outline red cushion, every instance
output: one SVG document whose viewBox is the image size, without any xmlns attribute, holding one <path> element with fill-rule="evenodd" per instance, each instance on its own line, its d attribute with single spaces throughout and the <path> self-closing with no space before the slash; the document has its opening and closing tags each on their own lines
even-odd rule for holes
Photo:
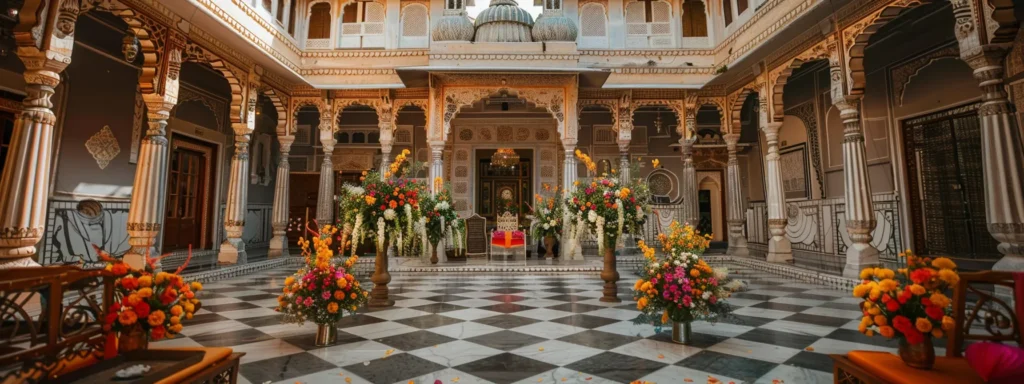
<svg viewBox="0 0 1024 384">
<path fill-rule="evenodd" d="M 997 343 L 984 342 L 969 345 L 965 351 L 965 357 L 969 364 L 986 382 L 998 384 L 1005 383 L 1019 383 L 1024 381 L 1024 349 L 1018 347 Z"/>
</svg>

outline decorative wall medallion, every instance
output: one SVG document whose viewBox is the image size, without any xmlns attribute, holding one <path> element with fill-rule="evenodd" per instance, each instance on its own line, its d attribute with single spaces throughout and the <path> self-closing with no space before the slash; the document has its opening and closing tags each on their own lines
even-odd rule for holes
<svg viewBox="0 0 1024 384">
<path fill-rule="evenodd" d="M 530 131 L 528 128 L 524 127 L 519 127 L 516 132 L 516 140 L 519 141 L 525 141 L 529 140 L 530 135 Z"/>
<path fill-rule="evenodd" d="M 455 209 L 458 211 L 463 211 L 468 209 L 467 207 L 468 205 L 466 200 L 462 199 L 456 199 L 455 202 Z"/>
<path fill-rule="evenodd" d="M 480 137 L 482 141 L 491 141 L 493 138 L 490 128 L 482 128 L 479 133 L 480 133 Z"/>
<path fill-rule="evenodd" d="M 513 139 L 513 128 L 509 126 L 498 126 L 497 129 L 497 135 L 498 141 L 503 142 L 511 142 Z"/>
<path fill-rule="evenodd" d="M 659 196 L 668 196 L 672 190 L 672 182 L 666 174 L 662 173 L 656 173 L 649 176 L 648 182 L 652 195 Z"/>
<path fill-rule="evenodd" d="M 101 169 L 105 169 L 109 164 L 120 152 L 120 148 L 114 135 L 109 126 L 104 126 L 101 130 L 88 139 L 85 143 L 86 148 L 96 161 Z"/>
<path fill-rule="evenodd" d="M 549 150 L 544 150 L 542 151 L 541 152 L 541 161 L 546 161 L 544 162 L 550 161 L 554 161 L 554 152 Z"/>
<path fill-rule="evenodd" d="M 542 177 L 554 177 L 554 172 L 555 174 L 554 167 L 552 166 L 546 165 L 542 167 L 541 174 Z"/>
<path fill-rule="evenodd" d="M 468 161 L 468 151 L 464 150 L 459 150 L 457 151 L 456 152 L 456 160 L 459 161 Z"/>
<path fill-rule="evenodd" d="M 468 192 L 468 183 L 466 182 L 458 182 L 456 183 L 455 184 L 455 193 L 463 194 Z"/>
<path fill-rule="evenodd" d="M 546 141 L 550 139 L 550 133 L 545 129 L 538 129 L 535 133 L 536 140 L 539 141 Z"/>
<path fill-rule="evenodd" d="M 464 178 L 464 177 L 468 177 L 468 168 L 465 166 L 457 166 L 455 169 L 455 177 Z"/>
<path fill-rule="evenodd" d="M 462 129 L 459 134 L 459 139 L 463 141 L 469 141 L 473 140 L 473 133 L 471 129 Z"/>
</svg>

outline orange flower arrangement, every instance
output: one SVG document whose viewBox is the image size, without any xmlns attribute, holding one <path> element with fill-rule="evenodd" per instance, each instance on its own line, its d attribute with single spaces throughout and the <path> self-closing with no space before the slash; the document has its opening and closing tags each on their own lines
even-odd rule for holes
<svg viewBox="0 0 1024 384">
<path fill-rule="evenodd" d="M 928 336 L 940 338 L 953 329 L 954 321 L 951 316 L 951 300 L 945 293 L 959 281 L 955 263 L 948 258 L 941 257 L 937 258 L 919 257 L 908 250 L 899 256 L 907 258 L 907 268 L 894 271 L 883 268 L 865 268 L 859 276 L 864 281 L 853 289 L 853 296 L 865 299 L 861 306 L 863 314 L 858 330 L 871 337 L 876 332 L 887 338 L 900 337 L 910 344 L 921 344 Z"/>
<path fill-rule="evenodd" d="M 146 255 L 146 266 L 141 270 L 131 268 L 121 260 L 116 259 L 94 246 L 101 259 L 108 262 L 105 270 L 115 278 L 114 302 L 108 310 L 103 327 L 106 332 L 126 332 L 135 327 L 140 327 L 153 340 L 172 338 L 183 330 L 182 319 L 191 319 L 200 306 L 200 302 L 194 293 L 202 289 L 202 284 L 198 282 L 186 283 L 179 274 L 188 264 L 191 257 L 191 248 L 186 262 L 173 273 L 155 272 L 155 263 L 167 255 L 156 258 L 152 258 Z"/>
</svg>

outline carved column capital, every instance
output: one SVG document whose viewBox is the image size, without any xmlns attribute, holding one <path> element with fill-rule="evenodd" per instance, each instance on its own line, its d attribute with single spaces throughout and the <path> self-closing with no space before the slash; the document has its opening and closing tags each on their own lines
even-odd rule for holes
<svg viewBox="0 0 1024 384">
<path fill-rule="evenodd" d="M 295 136 L 289 135 L 278 135 L 278 139 L 280 146 L 280 150 L 283 155 L 287 155 L 290 151 L 291 147 L 295 140 Z"/>
</svg>

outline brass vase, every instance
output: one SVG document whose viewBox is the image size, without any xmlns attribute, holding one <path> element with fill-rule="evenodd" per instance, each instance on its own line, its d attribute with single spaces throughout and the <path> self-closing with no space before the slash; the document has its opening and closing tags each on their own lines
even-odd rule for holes
<svg viewBox="0 0 1024 384">
<path fill-rule="evenodd" d="M 679 344 L 688 345 L 692 343 L 692 337 L 691 322 L 687 321 L 673 321 L 672 334 L 672 341 Z"/>
<path fill-rule="evenodd" d="M 616 268 L 615 250 L 614 246 L 615 242 L 612 242 L 613 246 L 606 246 L 604 249 L 604 267 L 600 275 L 600 276 L 605 282 L 603 290 L 603 295 L 599 300 L 603 302 L 611 302 L 616 303 L 622 301 L 617 296 L 617 281 L 619 280 L 620 276 Z"/>
<path fill-rule="evenodd" d="M 438 243 L 434 243 L 436 244 L 432 244 L 432 254 L 430 258 L 430 263 L 432 264 L 436 264 L 439 262 L 438 253 Z"/>
<path fill-rule="evenodd" d="M 125 331 L 121 332 L 118 338 L 118 349 L 121 354 L 125 354 L 137 351 L 144 351 L 148 349 L 148 335 L 146 331 L 142 329 L 141 325 L 135 324 Z"/>
<path fill-rule="evenodd" d="M 394 305 L 394 300 L 389 299 L 389 290 L 387 285 L 391 280 L 391 276 L 388 270 L 387 239 L 383 241 L 384 247 L 377 247 L 375 261 L 375 271 L 370 280 L 375 284 L 370 293 L 370 299 L 368 303 L 368 307 L 389 307 Z"/>
<path fill-rule="evenodd" d="M 549 235 L 544 237 L 545 257 L 547 259 L 553 259 L 554 255 L 553 250 L 554 245 L 556 240 L 554 236 Z"/>
<path fill-rule="evenodd" d="M 924 342 L 917 344 L 909 344 L 904 337 L 900 339 L 898 353 L 905 364 L 911 367 L 919 369 L 929 370 L 933 368 L 935 361 L 935 352 L 931 337 L 925 336 Z"/>
<path fill-rule="evenodd" d="M 315 346 L 320 347 L 328 346 L 333 344 L 336 342 L 337 334 L 337 328 L 334 323 L 326 324 L 321 324 L 317 323 L 317 332 L 315 338 Z"/>
</svg>

